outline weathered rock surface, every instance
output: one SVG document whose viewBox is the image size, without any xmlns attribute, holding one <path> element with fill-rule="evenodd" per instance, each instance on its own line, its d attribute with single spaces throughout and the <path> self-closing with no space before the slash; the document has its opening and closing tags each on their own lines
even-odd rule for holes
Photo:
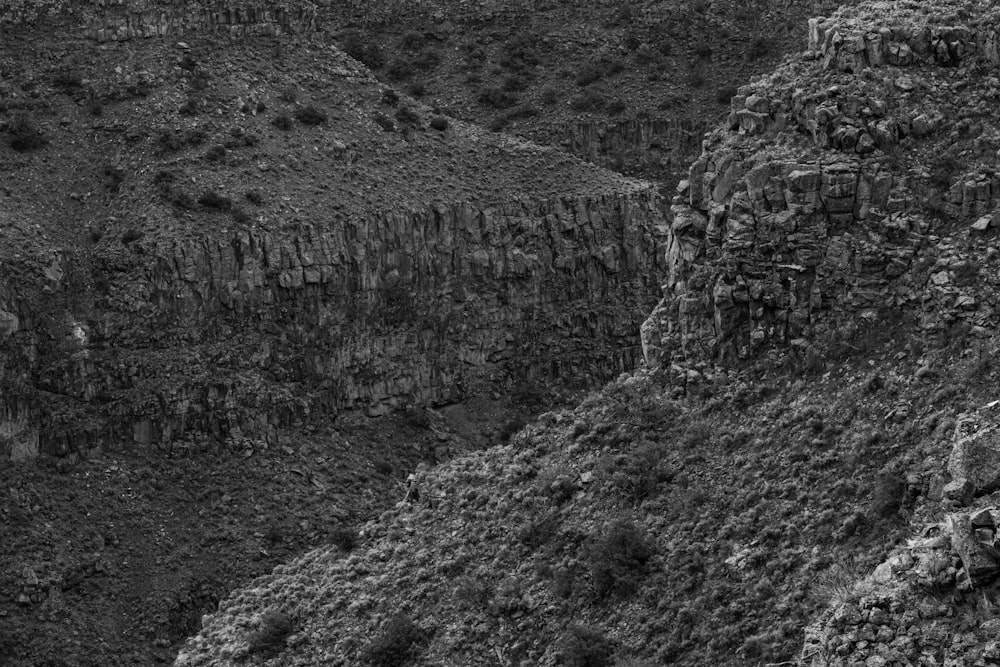
<svg viewBox="0 0 1000 667">
<path fill-rule="evenodd" d="M 757 83 L 740 88 L 733 100 L 728 129 L 711 133 L 671 206 L 670 279 L 662 302 L 643 328 L 646 359 L 657 365 L 707 358 L 744 359 L 774 346 L 805 358 L 818 357 L 834 343 L 852 345 L 858 321 L 874 323 L 894 312 L 916 318 L 927 333 L 941 332 L 957 321 L 983 332 L 996 324 L 993 309 L 975 294 L 988 289 L 969 277 L 978 271 L 939 239 L 935 225 L 959 223 L 968 228 L 997 207 L 1000 184 L 994 168 L 998 136 L 985 125 L 976 125 L 997 88 L 997 80 L 976 76 L 974 68 L 991 65 L 995 55 L 990 29 L 940 27 L 933 16 L 913 17 L 916 28 L 889 12 L 873 26 L 844 16 L 812 22 L 812 51 Z M 948 114 L 981 134 L 965 136 L 960 129 L 943 132 Z"/>
<path fill-rule="evenodd" d="M 340 227 L 308 226 L 294 237 L 247 230 L 228 237 L 159 242 L 145 251 L 150 260 L 136 275 L 119 305 L 134 312 L 107 312 L 94 335 L 134 337 L 126 348 L 103 349 L 84 338 L 67 340 L 71 353 L 58 378 L 48 378 L 64 398 L 59 409 L 27 399 L 29 388 L 8 396 L 4 423 L 12 443 L 5 455 L 23 457 L 37 449 L 57 454 L 126 437 L 141 444 L 166 443 L 190 431 L 213 433 L 218 437 L 266 436 L 274 427 L 322 413 L 364 409 L 373 415 L 406 404 L 433 404 L 457 400 L 470 393 L 506 388 L 512 380 L 535 381 L 554 378 L 589 384 L 630 369 L 641 359 L 637 331 L 662 269 L 656 196 L 649 194 L 598 196 L 588 200 L 517 202 L 486 209 L 467 204 L 439 205 L 425 210 L 383 214 Z M 3 304 L 26 324 L 26 330 L 5 337 L 6 346 L 30 339 L 32 318 L 17 301 Z M 140 317 L 145 326 L 135 330 L 133 317 Z"/>
<path fill-rule="evenodd" d="M 965 416 L 959 419 L 955 432 L 953 448 L 948 461 L 948 470 L 952 480 L 944 487 L 944 496 L 967 505 L 977 496 L 1000 488 L 1000 440 L 995 429 L 982 426 L 974 416 Z"/>
</svg>

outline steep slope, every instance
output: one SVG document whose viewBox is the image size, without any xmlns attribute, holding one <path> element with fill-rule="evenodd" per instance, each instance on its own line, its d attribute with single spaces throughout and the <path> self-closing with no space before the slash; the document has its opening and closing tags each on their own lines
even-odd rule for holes
<svg viewBox="0 0 1000 667">
<path fill-rule="evenodd" d="M 566 155 L 439 116 L 382 86 L 357 62 L 318 41 L 257 39 L 218 46 L 210 35 L 180 43 L 154 39 L 97 46 L 69 26 L 60 48 L 37 52 L 20 71 L 15 68 L 41 31 L 3 41 L 5 69 L 19 72 L 5 92 L 6 215 L 2 273 L 4 456 L 78 451 L 130 442 L 168 446 L 207 437 L 223 441 L 273 440 L 275 429 L 347 410 L 379 414 L 410 404 L 443 404 L 473 394 L 554 380 L 583 387 L 634 366 L 641 354 L 636 330 L 656 297 L 662 268 L 662 217 L 653 186 L 592 167 Z M 28 149 L 18 142 L 27 136 L 46 142 Z"/>
<path fill-rule="evenodd" d="M 643 329 L 649 369 L 618 380 L 571 411 L 546 414 L 507 445 L 419 473 L 407 501 L 364 528 L 362 549 L 348 557 L 323 548 L 290 563 L 225 600 L 180 654 L 176 665 L 233 664 L 249 657 L 262 664 L 389 664 L 396 659 L 422 664 L 643 664 L 763 664 L 800 659 L 817 664 L 973 664 L 993 656 L 994 569 L 972 570 L 968 513 L 946 520 L 946 512 L 995 486 L 970 484 L 968 496 L 945 491 L 994 459 L 949 459 L 958 420 L 960 443 L 970 434 L 959 416 L 994 401 L 997 280 L 994 215 L 996 136 L 989 122 L 997 91 L 992 5 L 973 1 L 949 3 L 874 3 L 810 25 L 810 52 L 738 92 L 729 123 L 712 134 L 673 203 L 667 295 Z M 949 527 L 893 552 L 910 530 L 928 523 Z M 991 412 L 979 416 L 983 436 L 974 442 L 991 443 Z M 820 616 L 801 655 L 805 627 L 832 600 L 837 604 Z M 855 579 L 887 558 L 872 585 Z"/>
</svg>

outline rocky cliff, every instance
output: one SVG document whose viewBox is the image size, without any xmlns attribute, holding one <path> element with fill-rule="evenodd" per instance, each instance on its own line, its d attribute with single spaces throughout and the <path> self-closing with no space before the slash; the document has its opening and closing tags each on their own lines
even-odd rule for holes
<svg viewBox="0 0 1000 667">
<path fill-rule="evenodd" d="M 14 155 L 15 205 L 52 201 L 54 210 L 10 219 L 10 233 L 30 240 L 17 252 L 9 246 L 0 289 L 4 382 L 3 457 L 23 457 L 39 451 L 61 455 L 126 441 L 172 448 L 207 436 L 220 442 L 271 439 L 275 428 L 358 409 L 376 415 L 404 405 L 434 405 L 553 380 L 584 387 L 634 367 L 641 357 L 637 331 L 663 276 L 664 217 L 653 186 L 601 171 L 556 152 L 438 118 L 407 100 L 395 101 L 356 62 L 330 50 L 319 71 L 300 70 L 290 80 L 268 71 L 247 87 L 240 67 L 262 55 L 250 42 L 234 47 L 238 60 L 215 65 L 197 41 L 179 46 L 147 39 L 138 48 L 121 44 L 97 52 L 88 86 L 110 92 L 142 85 L 144 98 L 106 107 L 99 120 L 88 120 L 83 108 L 38 108 L 49 145 Z M 94 177 L 64 197 L 45 198 L 47 161 Z M 73 126 L 110 138 L 100 154 L 72 140 Z M 286 67 L 308 57 L 309 44 L 287 44 L 281 57 Z M 16 108 L 38 107 L 28 88 L 10 91 Z M 152 114 L 144 126 L 131 125 L 133 103 Z M 96 181 L 115 173 L 113 193 Z M 133 55 L 123 70 L 120 58 L 126 48 Z M 310 91 L 296 100 L 287 86 Z"/>
<path fill-rule="evenodd" d="M 757 83 L 742 87 L 733 99 L 728 128 L 715 130 L 672 203 L 671 279 L 666 296 L 646 328 L 647 358 L 658 363 L 689 358 L 746 359 L 776 345 L 812 361 L 855 334 L 856 314 L 875 322 L 894 310 L 916 318 L 926 336 L 940 335 L 956 321 L 980 331 L 994 323 L 992 308 L 968 292 L 977 268 L 957 257 L 949 265 L 936 242 L 942 229 L 967 223 L 983 234 L 991 226 L 997 195 L 995 133 L 985 122 L 995 79 L 976 80 L 973 73 L 996 62 L 994 38 L 988 28 L 955 27 L 965 9 L 948 16 L 889 14 L 892 20 L 877 29 L 839 19 L 811 20 L 810 52 Z M 945 125 L 946 116 L 956 113 L 951 91 L 962 91 L 960 121 Z"/>
</svg>

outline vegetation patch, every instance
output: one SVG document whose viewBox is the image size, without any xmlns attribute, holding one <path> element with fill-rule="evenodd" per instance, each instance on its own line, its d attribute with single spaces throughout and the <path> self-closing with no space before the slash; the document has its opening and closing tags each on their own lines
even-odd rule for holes
<svg viewBox="0 0 1000 667">
<path fill-rule="evenodd" d="M 259 628 L 248 637 L 248 650 L 251 655 L 273 656 L 278 653 L 284 648 L 287 637 L 292 633 L 293 625 L 291 618 L 286 613 L 275 610 L 269 610 L 263 614 L 259 622 Z"/>
<path fill-rule="evenodd" d="M 655 552 L 654 546 L 640 527 L 633 523 L 625 520 L 614 521 L 603 533 L 593 537 L 589 550 L 589 559 L 592 583 L 596 595 L 600 600 L 611 595 L 626 596 L 634 592 L 645 574 L 647 564 Z"/>
<path fill-rule="evenodd" d="M 41 149 L 49 143 L 44 131 L 26 116 L 20 113 L 7 127 L 8 138 L 7 143 L 14 150 L 18 152 L 27 152 Z"/>
<path fill-rule="evenodd" d="M 298 121 L 303 124 L 313 126 L 322 124 L 327 122 L 327 116 L 326 112 L 311 105 L 296 109 L 295 116 Z"/>
<path fill-rule="evenodd" d="M 362 651 L 362 658 L 363 662 L 374 667 L 401 667 L 417 657 L 420 647 L 428 637 L 428 633 L 414 622 L 412 618 L 404 614 L 398 614 L 390 619 L 381 630 Z"/>
</svg>

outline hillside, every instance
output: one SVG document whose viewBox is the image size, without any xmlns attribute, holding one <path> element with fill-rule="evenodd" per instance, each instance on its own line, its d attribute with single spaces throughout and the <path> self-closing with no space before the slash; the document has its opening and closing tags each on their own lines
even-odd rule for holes
<svg viewBox="0 0 1000 667">
<path fill-rule="evenodd" d="M 994 506 L 996 325 L 995 135 L 989 122 L 997 94 L 993 6 L 973 1 L 948 3 L 868 3 L 810 24 L 808 51 L 737 91 L 728 121 L 709 136 L 672 203 L 666 296 L 642 329 L 648 369 L 624 375 L 573 409 L 544 414 L 505 445 L 417 472 L 406 500 L 365 526 L 354 553 L 322 548 L 289 562 L 226 599 L 182 651 L 175 664 L 623 664 L 990 664 L 996 655 L 995 516 L 978 510 Z"/>
</svg>

